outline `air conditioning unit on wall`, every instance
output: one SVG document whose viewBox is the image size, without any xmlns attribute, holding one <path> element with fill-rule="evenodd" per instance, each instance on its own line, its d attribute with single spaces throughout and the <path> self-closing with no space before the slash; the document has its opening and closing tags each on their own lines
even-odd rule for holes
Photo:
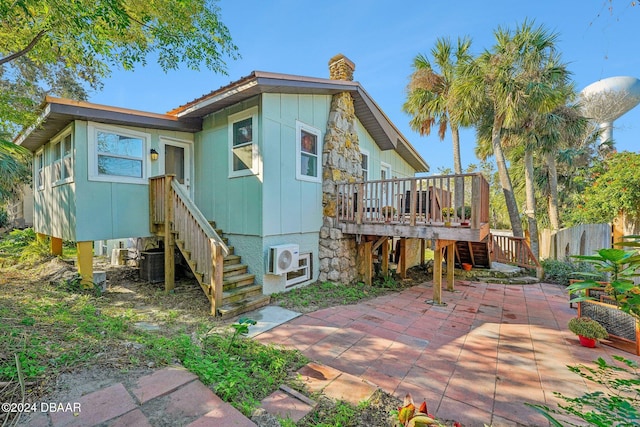
<svg viewBox="0 0 640 427">
<path fill-rule="evenodd" d="M 284 244 L 270 247 L 269 254 L 269 262 L 268 273 L 279 275 L 298 269 L 299 265 L 299 245 L 295 244 Z"/>
</svg>

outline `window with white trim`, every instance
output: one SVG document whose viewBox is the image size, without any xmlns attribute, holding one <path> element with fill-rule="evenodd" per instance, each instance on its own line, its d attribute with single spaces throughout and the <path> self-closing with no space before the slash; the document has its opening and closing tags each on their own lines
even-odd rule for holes
<svg viewBox="0 0 640 427">
<path fill-rule="evenodd" d="M 35 187 L 39 190 L 44 190 L 44 151 L 40 150 L 35 156 L 34 161 L 34 177 Z"/>
<path fill-rule="evenodd" d="M 52 168 L 51 181 L 54 185 L 73 181 L 72 170 L 73 138 L 71 133 L 68 133 L 52 141 L 51 149 L 52 153 Z"/>
<path fill-rule="evenodd" d="M 305 253 L 299 255 L 298 265 L 298 269 L 291 271 L 286 274 L 286 279 L 285 288 L 288 288 L 300 283 L 311 280 L 312 276 L 312 270 L 311 253 Z"/>
<path fill-rule="evenodd" d="M 321 144 L 321 132 L 317 129 L 298 121 L 296 123 L 296 179 L 315 182 L 321 182 L 320 164 Z"/>
<path fill-rule="evenodd" d="M 362 171 L 363 181 L 367 181 L 368 179 L 369 163 L 369 155 L 368 151 L 364 150 L 361 149 L 361 167 Z"/>
<path fill-rule="evenodd" d="M 147 184 L 146 155 L 150 136 L 145 133 L 119 128 L 114 126 L 100 125 L 89 125 L 89 176 L 90 180 L 101 181 L 136 183 Z"/>
<path fill-rule="evenodd" d="M 258 132 L 257 107 L 253 107 L 245 111 L 229 116 L 228 120 L 229 136 L 229 175 L 232 177 L 240 176 L 255 175 L 259 173 L 258 148 Z"/>
</svg>

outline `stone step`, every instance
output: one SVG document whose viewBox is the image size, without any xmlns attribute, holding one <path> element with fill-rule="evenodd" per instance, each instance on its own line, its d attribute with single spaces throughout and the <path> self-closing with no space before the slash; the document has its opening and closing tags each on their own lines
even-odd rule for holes
<svg viewBox="0 0 640 427">
<path fill-rule="evenodd" d="M 529 276 L 520 276 L 518 277 L 510 277 L 506 278 L 502 277 L 485 277 L 477 278 L 477 280 L 484 283 L 503 284 L 535 284 L 541 282 L 537 278 Z"/>
</svg>

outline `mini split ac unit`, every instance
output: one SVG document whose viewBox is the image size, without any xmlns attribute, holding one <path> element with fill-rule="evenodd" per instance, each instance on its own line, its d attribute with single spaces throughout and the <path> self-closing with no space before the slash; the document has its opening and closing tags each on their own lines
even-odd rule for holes
<svg viewBox="0 0 640 427">
<path fill-rule="evenodd" d="M 269 273 L 279 275 L 286 273 L 299 268 L 299 245 L 295 244 L 284 244 L 270 247 L 269 256 Z"/>
</svg>

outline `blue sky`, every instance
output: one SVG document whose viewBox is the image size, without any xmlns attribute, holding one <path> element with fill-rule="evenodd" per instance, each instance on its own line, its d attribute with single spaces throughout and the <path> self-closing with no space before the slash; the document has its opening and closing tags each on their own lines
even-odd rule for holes
<svg viewBox="0 0 640 427">
<path fill-rule="evenodd" d="M 91 102 L 155 112 L 165 112 L 257 70 L 328 78 L 328 60 L 337 53 L 343 53 L 356 64 L 355 80 L 359 81 L 431 166 L 432 174 L 442 167 L 452 168 L 450 135 L 441 143 L 436 135 L 421 137 L 408 127 L 409 118 L 402 110 L 413 58 L 420 53 L 429 53 L 437 37 L 471 36 L 474 54 L 490 48 L 494 42 L 493 32 L 497 27 L 514 28 L 528 18 L 559 34 L 558 46 L 579 90 L 600 79 L 616 76 L 632 76 L 640 78 L 640 48 L 639 43 L 640 5 L 633 7 L 630 0 L 548 0 L 526 1 L 459 0 L 454 2 L 425 0 L 397 1 L 365 0 L 242 0 L 220 0 L 222 22 L 228 26 L 242 58 L 228 61 L 228 75 L 217 75 L 207 70 L 196 72 L 185 69 L 165 73 L 153 64 L 137 67 L 134 72 L 115 70 L 105 82 L 104 89 L 90 97 Z M 614 122 L 614 138 L 618 150 L 640 151 L 640 106 Z M 461 133 L 463 167 L 477 161 L 473 152 L 475 134 L 471 129 Z"/>
</svg>

